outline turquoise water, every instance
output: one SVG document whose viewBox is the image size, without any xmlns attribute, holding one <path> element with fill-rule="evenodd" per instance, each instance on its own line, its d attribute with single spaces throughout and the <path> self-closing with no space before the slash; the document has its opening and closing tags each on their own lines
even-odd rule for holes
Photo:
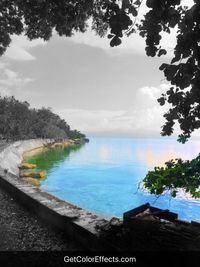
<svg viewBox="0 0 200 267">
<path fill-rule="evenodd" d="M 63 199 L 87 209 L 106 216 L 115 216 L 122 217 L 124 212 L 147 202 L 149 202 L 155 206 L 173 211 L 178 213 L 180 218 L 190 220 L 200 220 L 200 201 L 180 196 L 173 200 L 169 195 L 165 195 L 158 198 L 138 188 L 139 182 L 143 179 L 147 172 L 155 166 L 160 166 L 169 159 L 180 157 L 184 159 L 191 159 L 199 154 L 200 150 L 200 141 L 189 141 L 186 145 L 179 144 L 176 140 L 163 138 L 157 139 L 143 139 L 90 137 L 90 142 L 86 144 L 78 150 L 69 153 L 59 161 L 57 160 L 48 171 L 47 179 L 41 183 L 41 188 L 46 191 Z"/>
</svg>

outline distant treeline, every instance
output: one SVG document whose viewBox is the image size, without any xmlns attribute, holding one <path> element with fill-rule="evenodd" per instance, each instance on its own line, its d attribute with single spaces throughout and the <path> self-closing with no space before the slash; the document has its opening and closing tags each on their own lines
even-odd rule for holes
<svg viewBox="0 0 200 267">
<path fill-rule="evenodd" d="M 67 124 L 65 120 L 60 118 L 57 114 L 53 113 L 50 108 L 46 108 L 36 109 L 30 108 L 29 102 L 22 102 L 17 100 L 13 97 L 0 97 L 0 138 L 8 140 L 19 140 L 28 139 L 43 138 L 62 139 L 69 138 L 73 139 L 78 138 L 84 138 L 85 135 L 76 130 L 71 130 L 69 125 Z"/>
</svg>

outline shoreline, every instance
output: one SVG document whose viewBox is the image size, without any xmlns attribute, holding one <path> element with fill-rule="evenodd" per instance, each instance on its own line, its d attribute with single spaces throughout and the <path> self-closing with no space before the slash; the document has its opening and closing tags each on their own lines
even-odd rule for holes
<svg viewBox="0 0 200 267">
<path fill-rule="evenodd" d="M 33 148 L 34 149 L 28 150 L 23 152 L 22 157 L 22 163 L 25 162 L 25 158 L 28 157 L 34 156 L 34 155 L 39 153 L 50 148 L 63 148 L 71 145 L 75 145 L 74 141 L 72 139 L 64 140 L 60 142 L 61 141 L 57 142 L 57 141 L 52 139 L 51 142 L 48 142 L 42 146 Z"/>
<path fill-rule="evenodd" d="M 23 160 L 23 154 L 24 152 L 33 150 L 33 149 L 42 147 L 47 144 L 52 142 L 54 140 L 50 139 L 29 139 L 31 140 L 18 141 L 11 143 L 8 144 L 0 153 L 0 167 L 10 173 L 17 176 L 19 175 L 19 171 L 18 166 Z"/>
<path fill-rule="evenodd" d="M 42 190 L 37 186 L 32 185 L 23 179 L 9 172 L 5 172 L 4 169 L 0 168 L 0 187 L 6 191 L 24 206 L 25 206 L 32 212 L 45 221 L 47 225 L 53 225 L 60 229 L 70 238 L 85 249 L 96 251 L 125 251 L 130 248 L 134 252 L 135 245 L 139 250 L 152 251 L 156 251 L 168 249 L 173 250 L 200 250 L 200 240 L 199 236 L 200 230 L 200 223 L 192 221 L 188 222 L 177 219 L 172 222 L 169 221 L 147 220 L 137 217 L 132 218 L 130 221 L 124 219 L 120 220 L 115 217 L 108 220 L 104 217 L 100 216 L 66 201 L 60 199 Z M 21 157 L 26 147 L 34 147 L 27 144 L 20 148 L 19 144 L 11 144 L 17 151 L 11 150 L 19 160 L 21 151 Z M 10 152 L 9 148 L 6 149 Z"/>
<path fill-rule="evenodd" d="M 42 180 L 46 178 L 47 174 L 47 173 L 46 169 L 42 169 L 38 168 L 37 164 L 35 164 L 29 163 L 29 159 L 41 153 L 46 152 L 51 149 L 63 149 L 68 147 L 69 148 L 76 146 L 80 144 L 84 144 L 86 140 L 79 140 L 66 139 L 58 141 L 56 140 L 50 140 L 52 141 L 48 142 L 42 146 L 33 148 L 34 149 L 24 151 L 22 155 L 22 160 L 20 165 L 18 165 L 19 173 L 19 177 L 24 180 L 33 185 L 39 187 Z"/>
<path fill-rule="evenodd" d="M 3 159 L 0 165 L 0 186 L 3 188 L 30 210 L 42 219 L 46 221 L 47 224 L 53 225 L 65 232 L 74 241 L 90 250 L 98 249 L 97 250 L 107 249 L 116 250 L 116 246 L 107 240 L 99 236 L 99 226 L 108 224 L 110 220 L 77 206 L 72 203 L 62 200 L 55 196 L 40 189 L 40 188 L 29 183 L 24 179 L 20 178 L 18 174 L 18 166 L 22 161 L 23 157 L 23 153 L 33 150 L 37 147 L 42 147 L 52 142 L 52 140 L 38 140 L 20 141 L 10 144 L 0 152 L 0 160 Z"/>
<path fill-rule="evenodd" d="M 55 148 L 53 147 L 58 147 L 73 144 L 80 144 L 86 142 L 87 142 L 88 139 L 76 141 L 78 140 L 74 140 L 68 139 L 62 141 L 58 141 L 54 139 L 28 139 L 30 140 L 15 141 L 17 142 L 8 143 L 0 152 L 0 167 L 15 175 L 19 176 L 19 171 L 18 167 L 23 161 L 25 154 L 33 152 L 42 149 L 50 147 Z"/>
</svg>

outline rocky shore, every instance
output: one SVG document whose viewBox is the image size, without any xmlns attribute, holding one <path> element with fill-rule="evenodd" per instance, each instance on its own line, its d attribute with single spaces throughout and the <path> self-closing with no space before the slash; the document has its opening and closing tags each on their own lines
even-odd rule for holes
<svg viewBox="0 0 200 267">
<path fill-rule="evenodd" d="M 35 164 L 31 164 L 27 162 L 27 158 L 29 158 L 36 154 L 41 152 L 46 151 L 49 149 L 54 149 L 61 148 L 61 149 L 75 145 L 79 145 L 79 144 L 84 141 L 67 139 L 66 140 L 62 140 L 58 141 L 54 140 L 39 140 L 33 145 L 37 146 L 32 149 L 27 150 L 22 154 L 21 163 L 17 165 L 18 171 L 17 176 L 18 174 L 21 179 L 23 179 L 33 185 L 38 186 L 39 186 L 42 179 L 46 178 L 47 174 L 46 170 L 38 170 L 38 166 Z M 32 142 L 31 139 L 30 142 Z"/>
<path fill-rule="evenodd" d="M 16 250 L 26 250 L 30 248 L 30 250 L 54 250 L 54 245 L 50 246 L 44 246 L 40 247 L 34 245 L 36 240 L 40 240 L 40 228 L 35 228 L 36 232 L 32 233 L 32 223 L 31 218 L 34 218 L 36 224 L 37 224 L 37 220 L 35 218 L 41 218 L 49 225 L 53 225 L 61 230 L 63 237 L 66 241 L 66 250 L 72 245 L 73 248 L 76 247 L 76 251 L 81 246 L 90 249 L 92 242 L 92 248 L 113 248 L 113 244 L 111 244 L 104 239 L 99 239 L 99 233 L 95 226 L 99 223 L 106 222 L 105 218 L 96 215 L 72 204 L 61 200 L 43 191 L 36 185 L 31 184 L 24 177 L 20 177 L 20 173 L 21 167 L 25 168 L 34 166 L 29 166 L 23 162 L 24 153 L 28 151 L 35 154 L 35 149 L 54 146 L 61 145 L 50 140 L 27 140 L 13 143 L 4 148 L 0 154 L 0 177 L 1 191 L 5 190 L 11 194 L 11 198 L 15 198 L 14 205 L 19 201 L 28 208 L 31 212 L 26 214 L 20 213 L 18 215 L 18 210 L 15 206 L 11 212 L 11 214 L 16 215 L 17 219 L 9 215 L 6 209 L 7 206 L 12 207 L 11 203 L 1 202 L 6 204 L 2 207 L 5 218 L 2 216 L 2 224 L 5 228 L 7 223 L 6 220 L 6 216 L 10 217 L 10 223 L 14 228 L 13 233 L 8 226 L 7 236 L 3 234 L 7 232 L 3 230 L 1 239 L 4 240 L 6 250 Z M 29 235 L 36 236 L 31 244 L 29 241 Z M 18 248 L 12 245 L 17 238 L 19 244 Z M 25 235 L 25 242 L 21 241 L 20 232 Z M 77 140 L 72 144 L 77 145 L 83 144 Z M 57 250 L 64 250 L 61 243 Z M 49 232 L 50 226 L 47 226 L 47 232 Z M 50 244 L 52 239 L 50 235 L 49 240 Z M 16 233 L 17 237 L 14 234 L 16 226 Z M 71 239 L 66 239 L 67 235 Z M 26 229 L 26 220 L 27 222 L 27 231 Z M 82 245 L 73 245 L 74 243 Z M 2 251 L 5 247 L 0 248 Z M 65 145 L 69 145 L 69 141 Z M 32 215 L 33 211 L 36 215 Z M 11 243 L 11 247 L 7 245 Z M 25 216 L 25 221 L 23 219 Z"/>
<path fill-rule="evenodd" d="M 4 190 L 0 187 L 0 251 L 61 251 L 65 250 L 70 251 L 80 250 L 81 248 L 65 235 L 66 234 L 54 227 L 46 224 L 33 213 L 22 206 L 11 196 Z M 4 142 L 0 142 L 0 159 L 1 167 L 14 174 L 19 173 L 18 164 L 22 162 L 24 152 L 41 146 L 49 144 L 52 140 L 32 140 L 30 141 L 23 141 L 23 147 L 21 141 L 13 144 L 8 144 Z M 5 160 L 9 157 L 9 161 Z"/>
<path fill-rule="evenodd" d="M 53 140 L 49 139 L 31 139 L 33 140 L 18 141 L 10 144 L 0 152 L 0 167 L 7 170 L 9 172 L 13 174 L 18 176 L 19 172 L 18 166 L 23 160 L 23 155 L 26 151 L 30 151 L 35 149 L 36 148 L 41 148 L 53 142 Z"/>
</svg>

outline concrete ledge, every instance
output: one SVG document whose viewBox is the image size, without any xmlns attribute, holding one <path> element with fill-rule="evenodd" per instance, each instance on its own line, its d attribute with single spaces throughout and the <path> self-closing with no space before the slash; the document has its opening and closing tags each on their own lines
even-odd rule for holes
<svg viewBox="0 0 200 267">
<path fill-rule="evenodd" d="M 52 139 L 32 139 L 30 140 L 19 141 L 9 144 L 0 154 L 0 166 L 5 169 L 6 169 L 11 173 L 16 175 L 20 174 L 19 173 L 18 165 L 22 162 L 23 158 L 23 154 L 27 151 L 30 151 L 44 146 L 53 142 L 55 141 Z"/>
<path fill-rule="evenodd" d="M 32 185 L 20 178 L 16 175 L 10 172 L 5 173 L 3 168 L 0 166 L 0 186 L 10 193 L 15 199 L 19 201 L 31 211 L 37 214 L 37 215 L 48 223 L 53 225 L 64 231 L 67 235 L 80 244 L 85 248 L 91 250 L 118 250 L 115 246 L 104 239 L 100 238 L 99 233 L 96 226 L 104 224 L 108 222 L 106 219 L 74 205 L 70 203 L 66 202 L 43 191 L 38 187 Z M 18 151 L 23 151 L 25 150 L 18 147 Z M 8 157 L 5 159 L 4 157 L 4 162 L 9 161 Z"/>
</svg>

